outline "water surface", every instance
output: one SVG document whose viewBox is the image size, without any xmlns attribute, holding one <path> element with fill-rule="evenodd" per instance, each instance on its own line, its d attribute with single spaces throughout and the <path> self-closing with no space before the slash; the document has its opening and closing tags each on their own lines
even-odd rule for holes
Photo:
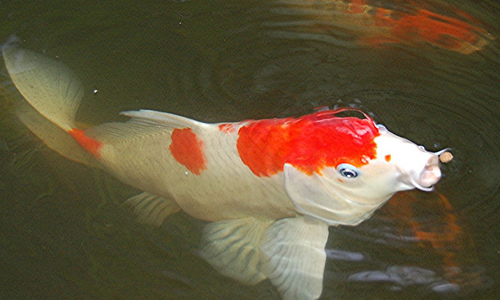
<svg viewBox="0 0 500 300">
<path fill-rule="evenodd" d="M 465 297 L 494 299 L 500 277 L 499 174 L 500 166 L 500 87 L 498 71 L 500 60 L 498 17 L 500 6 L 494 1 L 341 1 L 313 0 L 254 1 L 189 1 L 58 1 L 26 3 L 19 1 L 0 2 L 0 39 L 2 43 L 15 34 L 22 42 L 22 46 L 63 61 L 77 73 L 87 88 L 77 120 L 85 125 L 120 119 L 119 111 L 145 108 L 166 111 L 209 122 L 290 116 L 310 113 L 314 107 L 358 106 L 392 131 L 434 150 L 453 147 L 454 161 L 442 167 L 445 175 L 434 193 L 410 192 L 396 194 L 373 218 L 356 227 L 330 228 L 323 294 L 324 299 L 361 299 Z M 102 172 L 74 164 L 47 149 L 18 122 L 11 111 L 20 98 L 2 68 L 0 96 L 0 293 L 7 298 L 279 299 L 277 292 L 268 281 L 249 288 L 217 273 L 195 253 L 203 223 L 181 213 L 170 218 L 159 229 L 137 224 L 130 210 L 121 203 L 138 192 Z M 438 24 L 447 24 L 448 35 L 434 37 L 431 32 L 412 23 L 410 16 L 423 16 L 422 11 L 430 11 L 435 31 L 444 30 Z"/>
</svg>

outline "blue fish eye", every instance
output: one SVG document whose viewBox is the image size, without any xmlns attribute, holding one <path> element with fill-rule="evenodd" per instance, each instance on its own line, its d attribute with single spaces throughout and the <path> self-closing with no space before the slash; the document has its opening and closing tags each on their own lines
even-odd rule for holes
<svg viewBox="0 0 500 300">
<path fill-rule="evenodd" d="M 355 167 L 352 165 L 345 163 L 344 163 L 337 166 L 337 170 L 343 177 L 350 178 L 354 178 L 358 176 L 359 174 L 359 170 Z"/>
</svg>

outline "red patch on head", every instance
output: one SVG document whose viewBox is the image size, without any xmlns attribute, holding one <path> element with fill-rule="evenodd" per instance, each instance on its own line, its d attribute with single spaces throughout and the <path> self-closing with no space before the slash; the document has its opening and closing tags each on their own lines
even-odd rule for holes
<svg viewBox="0 0 500 300">
<path fill-rule="evenodd" d="M 95 157 L 100 159 L 100 155 L 99 151 L 100 147 L 101 149 L 102 143 L 98 141 L 88 137 L 84 135 L 84 130 L 76 129 L 72 129 L 68 131 L 68 132 L 79 145 L 84 149 Z"/>
<path fill-rule="evenodd" d="M 197 135 L 189 128 L 185 128 L 183 129 L 174 129 L 171 137 L 172 141 L 171 145 L 169 147 L 170 152 L 176 160 L 178 162 L 183 165 L 189 170 L 193 173 L 198 175 L 206 168 L 205 163 L 206 162 L 201 148 L 204 142 L 198 140 Z"/>
<path fill-rule="evenodd" d="M 391 157 L 390 153 L 389 155 L 385 155 L 385 159 L 388 163 L 389 161 L 390 163 Z"/>
<path fill-rule="evenodd" d="M 376 157 L 376 145 L 373 139 L 380 134 L 372 119 L 361 119 L 353 117 L 338 117 L 333 114 L 340 112 L 329 110 L 315 113 L 298 118 L 274 119 L 255 121 L 249 121 L 247 125 L 240 128 L 237 148 L 241 159 L 252 171 L 256 176 L 270 176 L 282 171 L 285 163 L 290 164 L 310 175 L 314 172 L 321 174 L 321 170 L 325 167 L 335 167 L 341 163 L 348 163 L 360 168 Z"/>
</svg>

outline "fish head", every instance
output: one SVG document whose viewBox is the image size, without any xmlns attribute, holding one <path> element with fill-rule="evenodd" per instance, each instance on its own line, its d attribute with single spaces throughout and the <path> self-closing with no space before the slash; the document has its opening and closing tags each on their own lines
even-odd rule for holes
<svg viewBox="0 0 500 300">
<path fill-rule="evenodd" d="M 365 170 L 367 177 L 374 177 L 383 172 L 380 177 L 386 177 L 386 184 L 393 187 L 388 190 L 395 190 L 390 195 L 398 191 L 409 190 L 416 188 L 423 191 L 432 191 L 434 186 L 441 178 L 441 173 L 439 159 L 439 155 L 449 149 L 445 149 L 437 152 L 429 152 L 422 146 L 418 145 L 407 139 L 398 136 L 390 132 L 382 125 L 377 125 L 380 135 L 374 139 L 377 146 L 377 158 L 365 166 Z"/>
<path fill-rule="evenodd" d="M 376 156 L 360 167 L 356 167 L 348 163 L 342 163 L 334 167 L 327 167 L 322 177 L 329 185 L 339 191 L 350 200 L 366 204 L 374 204 L 389 198 L 396 192 L 417 188 L 423 191 L 432 191 L 434 185 L 441 179 L 441 172 L 439 162 L 439 152 L 435 153 L 426 151 L 424 147 L 391 133 L 383 125 L 377 125 L 380 135 L 374 139 L 376 146 Z"/>
<path fill-rule="evenodd" d="M 285 186 L 287 192 L 299 213 L 311 216 L 322 220 L 331 225 L 356 225 L 368 218 L 392 196 L 399 191 L 409 190 L 417 188 L 423 191 L 432 191 L 434 186 L 441 178 L 439 155 L 447 149 L 435 153 L 424 150 L 425 148 L 392 133 L 382 125 L 376 125 L 373 121 L 371 147 L 372 153 L 369 157 L 362 153 L 353 151 L 358 157 L 351 157 L 347 155 L 333 165 L 324 167 L 318 172 L 307 174 L 292 164 L 286 164 L 284 168 Z M 355 140 L 357 134 L 351 134 Z M 358 129 L 358 133 L 365 131 Z"/>
</svg>

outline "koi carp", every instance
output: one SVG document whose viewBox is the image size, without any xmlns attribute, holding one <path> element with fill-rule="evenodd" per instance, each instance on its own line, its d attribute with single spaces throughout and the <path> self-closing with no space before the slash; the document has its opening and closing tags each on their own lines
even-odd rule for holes
<svg viewBox="0 0 500 300">
<path fill-rule="evenodd" d="M 26 126 L 50 148 L 71 160 L 105 170 L 123 182 L 144 192 L 126 200 L 134 209 L 140 221 L 158 226 L 170 215 L 182 210 L 193 217 L 210 222 L 204 228 L 200 255 L 223 274 L 247 284 L 255 284 L 268 278 L 285 299 L 315 299 L 321 296 L 326 257 L 325 250 L 329 226 L 346 225 L 354 226 L 367 219 L 398 191 L 417 189 L 430 192 L 441 176 L 438 156 L 446 150 L 432 153 L 406 139 L 394 134 L 365 114 L 363 118 L 337 116 L 342 110 L 318 111 L 304 116 L 279 119 L 247 120 L 242 122 L 209 124 L 172 114 L 149 110 L 126 111 L 121 114 L 130 118 L 127 122 L 106 123 L 82 131 L 75 124 L 75 116 L 85 90 L 74 72 L 61 63 L 34 52 L 9 44 L 2 49 L 6 67 L 12 81 L 27 102 L 17 109 L 17 115 Z"/>
<path fill-rule="evenodd" d="M 427 44 L 439 48 L 467 55 L 482 50 L 496 38 L 488 30 L 488 26 L 472 16 L 448 4 L 433 3 L 422 1 L 394 0 L 390 1 L 354 0 L 320 0 L 298 1 L 278 1 L 285 4 L 286 8 L 274 11 L 286 19 L 289 15 L 294 17 L 281 22 L 267 22 L 266 25 L 269 29 L 269 34 L 276 37 L 288 39 L 305 38 L 336 43 L 342 36 L 351 35 L 358 45 L 376 47 L 394 44 L 398 44 L 415 47 Z"/>
</svg>

